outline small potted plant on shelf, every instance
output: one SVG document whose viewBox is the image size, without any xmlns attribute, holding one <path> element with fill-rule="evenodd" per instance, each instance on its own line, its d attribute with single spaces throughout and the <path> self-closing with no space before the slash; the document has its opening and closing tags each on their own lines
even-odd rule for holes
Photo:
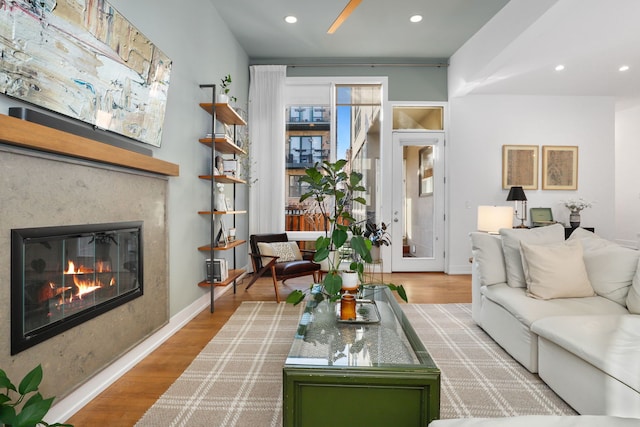
<svg viewBox="0 0 640 427">
<path fill-rule="evenodd" d="M 237 98 L 229 95 L 230 89 L 230 84 L 232 83 L 232 79 L 230 74 L 221 79 L 221 89 L 217 99 L 219 103 L 228 103 L 231 99 L 231 101 L 236 102 Z"/>
<path fill-rule="evenodd" d="M 38 391 L 38 389 L 43 377 L 43 371 L 40 364 L 23 378 L 17 387 L 13 384 L 4 371 L 0 369 L 0 425 L 15 427 L 32 427 L 40 425 L 64 427 L 62 426 L 73 427 L 72 425 L 59 423 L 51 424 L 46 423 L 43 419 L 49 410 L 55 397 L 45 399 Z M 30 394 L 32 395 L 25 401 L 25 397 Z M 23 403 L 21 409 L 16 409 Z M 11 395 L 18 395 L 15 398 Z"/>
<path fill-rule="evenodd" d="M 299 180 L 308 184 L 308 191 L 300 197 L 300 204 L 308 199 L 314 199 L 323 217 L 325 226 L 325 235 L 319 237 L 316 241 L 316 251 L 313 261 L 320 262 L 327 260 L 326 274 L 323 281 L 320 285 L 320 292 L 316 293 L 316 298 L 325 298 L 331 301 L 339 300 L 343 282 L 340 272 L 341 257 L 332 255 L 342 253 L 347 245 L 351 247 L 352 259 L 348 269 L 357 272 L 362 282 L 364 270 L 364 263 L 372 261 L 370 252 L 372 241 L 364 237 L 361 232 L 354 232 L 357 222 L 350 213 L 352 208 L 355 203 L 366 204 L 366 200 L 356 194 L 366 190 L 361 184 L 362 174 L 354 172 L 347 173 L 344 169 L 347 160 L 342 159 L 333 163 L 326 161 L 306 169 L 305 174 Z M 287 302 L 297 304 L 304 299 L 305 293 L 299 290 L 295 290 L 287 297 Z M 407 302 L 406 292 L 401 285 L 386 284 L 392 290 L 397 291 L 401 298 Z"/>
</svg>

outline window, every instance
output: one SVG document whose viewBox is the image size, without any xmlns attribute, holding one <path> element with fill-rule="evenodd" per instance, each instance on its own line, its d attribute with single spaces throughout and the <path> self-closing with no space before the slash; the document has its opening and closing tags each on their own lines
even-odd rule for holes
<svg viewBox="0 0 640 427">
<path fill-rule="evenodd" d="M 377 182 L 381 140 L 382 85 L 378 83 L 372 84 L 317 84 L 296 85 L 287 97 L 299 101 L 308 96 L 309 103 L 292 103 L 287 107 L 286 142 L 286 196 L 285 217 L 286 231 L 325 231 L 317 224 L 323 224 L 314 202 L 309 200 L 300 205 L 299 197 L 307 191 L 299 180 L 305 169 L 325 160 L 334 161 L 338 159 L 347 159 L 346 172 L 355 171 L 363 174 L 363 184 L 367 190 L 361 196 L 367 200 L 366 206 L 360 205 L 354 206 L 352 214 L 359 222 L 369 218 L 376 220 L 377 201 L 376 192 L 378 187 Z M 334 106 L 328 103 L 314 101 L 334 99 Z"/>
<path fill-rule="evenodd" d="M 298 165 L 297 167 L 308 167 L 327 158 L 327 157 L 322 154 L 326 151 L 328 155 L 328 150 L 322 150 L 322 135 L 294 135 L 289 137 L 287 164 Z"/>
</svg>

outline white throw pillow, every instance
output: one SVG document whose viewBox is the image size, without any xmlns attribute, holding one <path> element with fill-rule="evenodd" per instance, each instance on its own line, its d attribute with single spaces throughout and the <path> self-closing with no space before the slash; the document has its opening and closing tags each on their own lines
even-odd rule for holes
<svg viewBox="0 0 640 427">
<path fill-rule="evenodd" d="M 606 245 L 595 249 L 591 249 L 584 245 L 584 259 L 585 265 L 589 279 L 594 290 L 599 295 L 625 306 L 628 292 L 637 269 L 640 256 L 640 252 L 634 249 L 626 248 L 616 244 Z"/>
<path fill-rule="evenodd" d="M 262 242 L 258 242 L 258 249 L 261 255 L 274 256 L 279 256 L 277 262 L 284 262 L 298 260 L 302 259 L 301 253 L 296 242 L 276 242 L 270 243 Z"/>
<path fill-rule="evenodd" d="M 502 247 L 501 240 L 499 236 L 481 232 L 471 232 L 470 235 L 472 243 L 472 253 L 474 258 L 474 262 L 478 262 L 478 271 L 481 285 L 487 286 L 506 282 L 506 275 L 505 262 Z"/>
<path fill-rule="evenodd" d="M 587 297 L 595 295 L 589 280 L 583 259 L 582 244 L 577 240 L 547 245 L 531 245 L 521 241 L 522 256 L 527 286 L 527 294 L 534 298 L 546 300 L 557 298 Z"/>
<path fill-rule="evenodd" d="M 573 231 L 569 238 L 566 240 L 580 240 L 582 244 L 585 251 L 598 249 L 610 246 L 619 246 L 615 243 L 601 237 L 590 231 L 586 230 L 582 228 L 578 228 Z"/>
<path fill-rule="evenodd" d="M 564 242 L 564 228 L 560 223 L 543 227 L 538 227 L 531 229 L 502 229 L 499 231 L 502 238 L 502 245 L 505 263 L 507 278 L 507 284 L 512 287 L 526 287 L 526 283 L 524 273 L 520 251 L 520 241 L 531 244 L 547 244 Z"/>
<path fill-rule="evenodd" d="M 629 291 L 627 296 L 626 303 L 628 310 L 633 314 L 640 314 L 640 262 L 639 260 L 634 277 L 632 281 L 632 285 Z"/>
</svg>

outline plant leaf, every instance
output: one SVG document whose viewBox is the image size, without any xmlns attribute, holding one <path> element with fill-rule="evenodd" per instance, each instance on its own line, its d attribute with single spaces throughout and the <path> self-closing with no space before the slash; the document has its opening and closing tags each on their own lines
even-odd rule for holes
<svg viewBox="0 0 640 427">
<path fill-rule="evenodd" d="M 43 377 L 43 372 L 41 364 L 39 364 L 23 378 L 18 387 L 18 392 L 23 395 L 27 394 L 31 392 L 37 391 Z"/>
<path fill-rule="evenodd" d="M 53 402 L 54 398 L 43 399 L 41 395 L 38 393 L 31 397 L 25 404 L 20 413 L 16 415 L 16 422 L 12 427 L 29 427 L 34 426 L 40 423 L 49 410 Z"/>
<path fill-rule="evenodd" d="M 331 272 L 326 275 L 323 284 L 326 292 L 333 297 L 334 296 L 338 295 L 341 289 L 342 285 L 342 280 L 340 275 L 336 272 Z"/>
<path fill-rule="evenodd" d="M 395 285 L 391 283 L 387 284 L 388 288 L 393 291 L 397 292 L 401 299 L 408 303 L 408 298 L 405 290 L 403 286 L 404 285 Z"/>
<path fill-rule="evenodd" d="M 332 239 L 335 246 L 335 249 L 338 249 L 344 245 L 348 238 L 348 233 L 345 231 L 341 229 L 335 229 L 332 235 Z"/>
<path fill-rule="evenodd" d="M 0 388 L 4 388 L 9 389 L 15 391 L 17 391 L 15 386 L 12 383 L 4 371 L 0 369 Z"/>
<path fill-rule="evenodd" d="M 291 304 L 296 305 L 303 301 L 305 297 L 305 295 L 302 291 L 298 290 L 295 290 L 290 293 L 286 299 L 286 302 Z"/>
<path fill-rule="evenodd" d="M 16 415 L 14 406 L 0 405 L 0 425 L 4 425 L 11 426 L 15 425 L 16 419 Z"/>
</svg>

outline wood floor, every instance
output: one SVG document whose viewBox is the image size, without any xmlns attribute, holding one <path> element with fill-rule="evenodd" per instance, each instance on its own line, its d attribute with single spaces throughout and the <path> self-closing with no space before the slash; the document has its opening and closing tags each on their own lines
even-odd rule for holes
<svg viewBox="0 0 640 427">
<path fill-rule="evenodd" d="M 189 365 L 196 356 L 226 322 L 242 301 L 274 301 L 275 297 L 271 278 L 260 278 L 247 292 L 241 282 L 235 295 L 231 290 L 215 301 L 215 311 L 212 315 L 207 308 L 146 358 L 67 421 L 77 427 L 91 427 L 107 424 L 111 427 L 124 426 L 133 426 Z M 405 285 L 410 303 L 471 303 L 471 279 L 469 275 L 457 275 L 451 276 L 440 273 L 394 273 L 384 275 L 384 281 Z M 289 279 L 285 285 L 280 285 L 279 290 L 282 300 L 294 289 L 306 289 L 309 283 L 308 279 Z"/>
</svg>

